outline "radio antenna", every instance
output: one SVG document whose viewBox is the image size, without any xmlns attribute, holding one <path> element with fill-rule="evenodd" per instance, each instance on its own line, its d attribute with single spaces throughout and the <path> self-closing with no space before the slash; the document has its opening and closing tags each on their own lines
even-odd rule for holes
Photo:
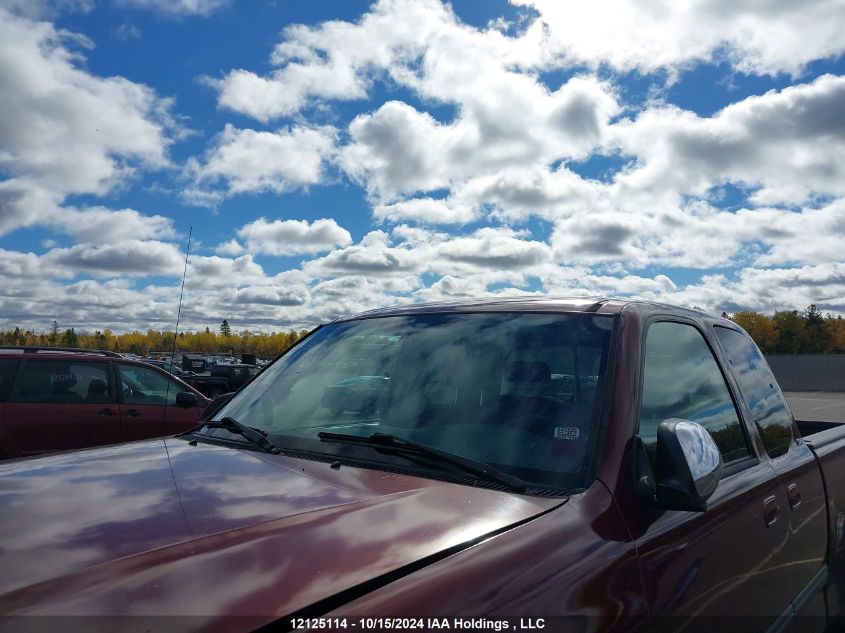
<svg viewBox="0 0 845 633">
<path fill-rule="evenodd" d="M 181 309 L 184 292 L 185 282 L 191 242 L 192 234 L 192 224 L 189 228 L 189 233 L 182 279 L 181 286 L 174 337 L 170 361 L 172 369 L 174 363 L 178 337 L 178 331 L 181 314 Z M 164 404 L 165 417 L 168 404 L 170 386 L 172 381 L 168 378 Z"/>
</svg>

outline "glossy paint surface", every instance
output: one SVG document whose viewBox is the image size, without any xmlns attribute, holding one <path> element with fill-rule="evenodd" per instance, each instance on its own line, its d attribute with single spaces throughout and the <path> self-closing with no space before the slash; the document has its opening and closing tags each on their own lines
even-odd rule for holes
<svg viewBox="0 0 845 633">
<path fill-rule="evenodd" d="M 336 609 L 329 615 L 354 617 L 370 614 L 401 616 L 492 616 L 536 618 L 541 615 L 554 620 L 554 631 L 628 631 L 648 623 L 648 612 L 634 546 L 608 491 L 599 481 L 583 493 L 573 496 L 564 506 L 425 568 Z"/>
<path fill-rule="evenodd" d="M 330 469 L 329 464 L 168 439 L 131 444 L 8 464 L 0 472 L 0 609 L 4 614 L 221 615 L 256 615 L 281 616 L 374 577 L 526 519 L 562 503 L 562 499 L 541 499 L 357 468 Z M 228 581 L 210 583 L 210 577 Z"/>
</svg>

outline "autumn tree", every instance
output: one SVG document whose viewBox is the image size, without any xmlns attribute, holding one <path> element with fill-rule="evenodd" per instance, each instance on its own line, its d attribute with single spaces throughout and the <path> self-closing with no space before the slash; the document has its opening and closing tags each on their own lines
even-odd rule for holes
<svg viewBox="0 0 845 633">
<path fill-rule="evenodd" d="M 773 316 L 772 320 L 778 332 L 778 343 L 773 351 L 777 353 L 790 354 L 802 353 L 805 348 L 806 342 L 806 337 L 804 320 L 802 314 L 795 310 L 788 311 L 776 311 Z"/>
<path fill-rule="evenodd" d="M 778 332 L 772 319 L 760 313 L 752 311 L 741 311 L 732 316 L 732 320 L 741 326 L 752 338 L 763 353 L 769 353 L 774 351 L 778 343 Z"/>
</svg>

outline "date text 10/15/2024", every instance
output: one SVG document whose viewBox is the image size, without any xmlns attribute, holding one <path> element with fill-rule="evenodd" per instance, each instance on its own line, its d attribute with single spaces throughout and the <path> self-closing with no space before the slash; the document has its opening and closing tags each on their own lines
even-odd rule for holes
<svg viewBox="0 0 845 633">
<path fill-rule="evenodd" d="M 350 630 L 373 631 L 400 630 L 413 631 L 455 630 L 467 632 L 484 631 L 540 630 L 546 629 L 546 620 L 542 618 L 497 619 L 452 617 L 423 617 L 417 618 L 363 617 L 353 618 L 337 617 L 327 618 L 292 618 L 289 624 L 293 630 L 320 630 L 337 631 Z"/>
</svg>

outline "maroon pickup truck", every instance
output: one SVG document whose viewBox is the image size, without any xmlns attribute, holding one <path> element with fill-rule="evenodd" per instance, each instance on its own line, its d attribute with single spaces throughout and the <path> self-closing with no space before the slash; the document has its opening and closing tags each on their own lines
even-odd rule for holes
<svg viewBox="0 0 845 633">
<path fill-rule="evenodd" d="M 0 627 L 55 626 L 85 629 L 239 631 L 270 625 L 275 629 L 354 630 L 743 631 L 821 631 L 835 624 L 845 605 L 845 427 L 835 423 L 795 422 L 763 357 L 747 335 L 730 321 L 667 305 L 600 299 L 522 299 L 408 306 L 365 313 L 322 326 L 277 360 L 195 430 L 179 436 L 2 464 L 0 471 Z M 348 403 L 337 404 L 338 387 L 375 378 L 380 388 L 355 390 Z"/>
</svg>

